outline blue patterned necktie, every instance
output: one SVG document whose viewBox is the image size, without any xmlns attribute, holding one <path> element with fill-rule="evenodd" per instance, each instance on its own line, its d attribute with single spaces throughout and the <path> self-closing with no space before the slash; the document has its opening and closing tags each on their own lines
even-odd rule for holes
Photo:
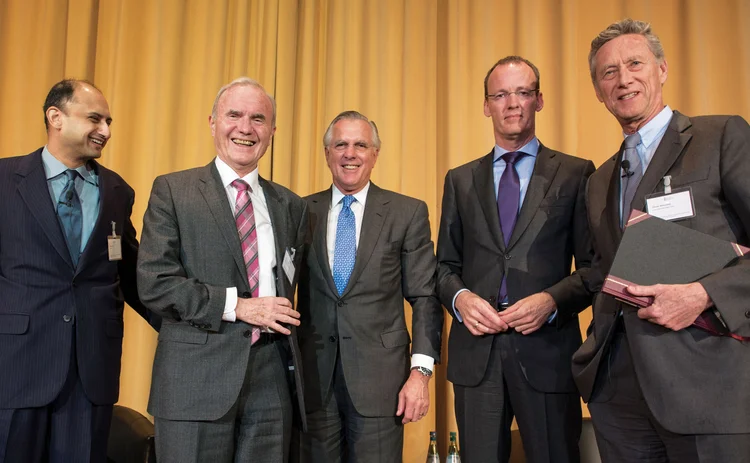
<svg viewBox="0 0 750 463">
<path fill-rule="evenodd" d="M 347 285 L 354 266 L 356 254 L 356 232 L 355 217 L 350 205 L 356 200 L 352 195 L 346 195 L 342 201 L 342 207 L 338 217 L 334 252 L 333 275 L 334 282 L 338 291 L 339 295 L 342 295 Z"/>
<path fill-rule="evenodd" d="M 68 180 L 58 200 L 57 207 L 57 214 L 65 235 L 67 245 L 74 266 L 77 266 L 80 252 L 82 229 L 82 209 L 79 197 L 75 187 L 75 180 L 79 175 L 77 170 L 69 169 L 65 171 Z"/>
</svg>

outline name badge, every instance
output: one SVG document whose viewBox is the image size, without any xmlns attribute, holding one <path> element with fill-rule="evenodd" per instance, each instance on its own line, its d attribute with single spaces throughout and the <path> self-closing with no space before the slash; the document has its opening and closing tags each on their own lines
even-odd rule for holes
<svg viewBox="0 0 750 463">
<path fill-rule="evenodd" d="M 695 216 L 695 211 L 691 187 L 678 188 L 674 189 L 671 186 L 671 178 L 668 176 L 664 178 L 664 193 L 657 193 L 646 196 L 646 212 L 651 215 L 666 220 L 676 220 L 693 217 Z"/>
<path fill-rule="evenodd" d="M 285 274 L 290 284 L 292 285 L 295 273 L 295 269 L 293 261 L 296 251 L 294 248 L 287 248 L 283 260 L 282 267 Z"/>
<path fill-rule="evenodd" d="M 115 221 L 111 222 L 112 228 L 112 235 L 108 236 L 108 255 L 110 261 L 117 261 L 122 260 L 121 237 L 116 234 L 116 226 Z"/>
</svg>

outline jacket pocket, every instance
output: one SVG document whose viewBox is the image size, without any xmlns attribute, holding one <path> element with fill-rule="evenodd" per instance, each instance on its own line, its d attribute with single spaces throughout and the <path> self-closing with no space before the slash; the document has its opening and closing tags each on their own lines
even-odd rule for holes
<svg viewBox="0 0 750 463">
<path fill-rule="evenodd" d="M 28 329 L 29 319 L 29 315 L 25 314 L 19 314 L 13 313 L 9 314 L 0 314 L 0 334 L 13 334 L 17 335 L 26 333 Z"/>
<path fill-rule="evenodd" d="M 393 331 L 389 332 L 381 333 L 381 340 L 385 348 L 393 348 L 410 344 L 410 337 L 408 332 L 405 328 L 401 330 Z"/>
<path fill-rule="evenodd" d="M 163 325 L 159 334 L 158 341 L 161 342 L 177 342 L 193 344 L 206 344 L 208 336 L 208 332 L 194 328 L 188 325 L 172 324 L 168 325 Z"/>
</svg>

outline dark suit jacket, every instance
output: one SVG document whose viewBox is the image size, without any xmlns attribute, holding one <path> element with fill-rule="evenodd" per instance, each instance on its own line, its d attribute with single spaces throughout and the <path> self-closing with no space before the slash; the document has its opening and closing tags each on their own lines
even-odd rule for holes
<svg viewBox="0 0 750 463">
<path fill-rule="evenodd" d="M 250 325 L 240 321 L 232 323 L 222 321 L 227 287 L 237 287 L 238 297 L 250 297 L 250 289 L 233 212 L 213 160 L 207 166 L 160 176 L 155 179 L 144 223 L 142 242 L 138 263 L 138 279 L 141 298 L 148 308 L 164 316 L 154 361 L 151 390 L 148 410 L 155 416 L 170 420 L 215 420 L 225 415 L 238 398 L 244 380 L 251 343 L 249 339 Z M 294 301 L 295 281 L 289 282 L 281 267 L 286 249 L 296 249 L 295 268 L 299 265 L 307 223 L 307 205 L 302 199 L 284 187 L 259 178 L 271 218 L 276 248 L 276 295 Z M 294 365 L 298 398 L 302 400 L 296 333 L 294 329 L 289 337 L 289 359 Z M 304 412 L 304 404 L 299 402 L 300 409 Z"/>
<path fill-rule="evenodd" d="M 330 188 L 306 198 L 310 207 L 310 236 L 312 240 L 300 280 L 299 305 L 301 320 L 299 332 L 305 378 L 307 410 L 321 409 L 331 386 L 338 351 L 340 355 L 347 387 L 353 403 L 359 413 L 365 416 L 395 416 L 399 392 L 408 377 L 410 364 L 410 338 L 405 319 L 404 298 L 412 305 L 412 354 L 424 354 L 440 360 L 443 313 L 435 294 L 435 260 L 426 204 L 422 201 L 382 189 L 371 183 L 368 192 L 354 268 L 345 292 L 339 297 L 333 280 L 328 258 L 326 232 L 332 193 Z"/>
<path fill-rule="evenodd" d="M 536 332 L 525 336 L 515 332 L 510 333 L 526 377 L 533 388 L 543 392 L 576 392 L 570 371 L 570 358 L 581 342 L 577 314 L 589 305 L 591 296 L 586 284 L 592 253 L 584 204 L 585 183 L 594 168 L 593 163 L 540 146 L 534 169 L 518 219 L 507 248 L 500 228 L 493 178 L 493 153 L 451 170 L 446 175 L 438 243 L 438 293 L 441 301 L 453 316 L 453 298 L 460 289 L 466 288 L 488 301 L 494 308 L 498 305 L 497 297 L 503 276 L 507 274 L 508 297 L 511 304 L 529 295 L 544 291 L 552 296 L 558 306 L 558 314 L 553 323 L 545 324 Z M 483 378 L 488 365 L 493 336 L 474 337 L 463 324 L 457 321 L 452 324 L 449 340 L 448 380 L 463 386 L 476 386 Z M 575 257 L 577 272 L 571 275 L 571 264 Z"/>
<path fill-rule="evenodd" d="M 0 160 L 0 292 L 0 386 L 0 408 L 27 408 L 47 405 L 57 397 L 66 379 L 71 360 L 71 349 L 75 340 L 79 376 L 88 399 L 96 405 L 114 404 L 118 399 L 123 330 L 124 300 L 148 320 L 150 315 L 137 298 L 135 271 L 138 248 L 135 230 L 130 220 L 135 193 L 120 176 L 96 163 L 99 180 L 100 205 L 98 218 L 77 267 L 73 266 L 48 188 L 40 149 L 28 155 Z M 112 231 L 111 222 L 115 222 L 117 232 L 122 238 L 122 261 L 109 261 L 107 237 Z"/>
<path fill-rule="evenodd" d="M 575 356 L 573 366 L 577 384 L 584 399 L 591 400 L 597 371 L 609 342 L 617 311 L 624 308 L 624 321 L 633 362 L 644 397 L 656 419 L 669 431 L 682 434 L 725 433 L 750 433 L 750 346 L 730 338 L 712 336 L 694 327 L 675 332 L 638 318 L 635 310 L 619 303 L 611 296 L 598 294 L 594 303 L 594 318 L 589 337 Z M 690 186 L 694 200 L 696 217 L 675 221 L 681 225 L 730 241 L 750 246 L 750 127 L 741 117 L 715 116 L 689 118 L 675 111 L 673 118 L 638 187 L 632 205 L 633 209 L 644 210 L 646 194 L 663 191 L 662 177 L 670 174 L 673 188 Z M 620 157 L 619 152 L 601 166 L 590 178 L 587 196 L 588 213 L 595 245 L 595 266 L 600 276 L 608 273 L 622 235 L 619 225 L 619 199 Z M 750 256 L 745 256 L 735 265 L 700 280 L 731 331 L 750 337 Z"/>
</svg>

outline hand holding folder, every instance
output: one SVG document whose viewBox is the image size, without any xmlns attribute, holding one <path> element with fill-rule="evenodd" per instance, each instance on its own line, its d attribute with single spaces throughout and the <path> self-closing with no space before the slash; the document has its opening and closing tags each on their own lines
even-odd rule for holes
<svg viewBox="0 0 750 463">
<path fill-rule="evenodd" d="M 603 286 L 602 291 L 615 297 L 619 300 L 636 307 L 647 307 L 653 303 L 653 297 L 634 296 L 625 289 L 631 285 L 682 284 L 695 282 L 734 263 L 740 257 L 749 252 L 750 248 L 722 240 L 689 228 L 651 216 L 639 211 L 633 211 L 627 224 L 613 264 Z M 750 340 L 729 332 L 716 308 L 702 312 L 693 325 L 717 335 L 726 335 L 742 341 Z"/>
</svg>

